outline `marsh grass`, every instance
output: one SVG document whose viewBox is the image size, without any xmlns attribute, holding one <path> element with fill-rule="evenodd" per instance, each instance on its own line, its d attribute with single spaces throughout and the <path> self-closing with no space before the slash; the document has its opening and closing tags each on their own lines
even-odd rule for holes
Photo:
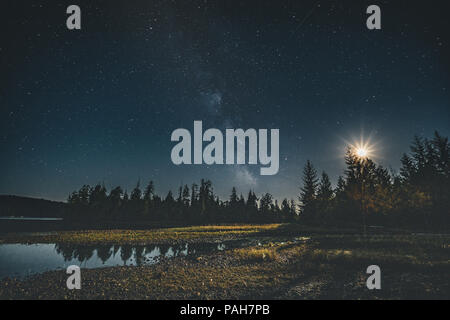
<svg viewBox="0 0 450 320">
<path fill-rule="evenodd" d="M 269 224 L 265 225 L 235 225 L 213 226 L 197 226 L 178 228 L 152 229 L 150 230 L 95 230 L 73 231 L 61 231 L 54 234 L 44 234 L 34 233 L 26 235 L 14 234 L 9 234 L 3 235 L 0 239 L 0 243 L 55 243 L 78 244 L 138 244 L 170 242 L 193 241 L 212 239 L 221 239 L 250 236 L 270 231 L 278 228 L 281 224 Z"/>
<path fill-rule="evenodd" d="M 277 260 L 278 254 L 275 248 L 268 248 L 252 247 L 250 248 L 241 248 L 232 250 L 231 254 L 243 262 L 253 262 L 270 261 Z"/>
</svg>

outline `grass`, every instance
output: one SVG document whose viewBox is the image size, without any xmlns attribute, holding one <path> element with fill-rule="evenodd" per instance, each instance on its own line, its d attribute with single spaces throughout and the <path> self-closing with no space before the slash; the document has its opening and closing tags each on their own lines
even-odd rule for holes
<svg viewBox="0 0 450 320">
<path fill-rule="evenodd" d="M 304 237 L 289 226 L 289 237 L 282 234 L 283 226 L 276 225 L 258 226 L 219 226 L 176 228 L 154 231 L 118 231 L 111 236 L 104 231 L 81 234 L 77 241 L 89 241 L 101 239 L 127 241 L 141 238 L 147 241 L 151 239 L 197 239 L 206 240 L 219 237 L 225 238 L 230 235 L 257 236 L 266 235 L 266 240 L 258 245 L 232 249 L 221 252 L 191 257 L 181 257 L 164 260 L 157 265 L 137 267 L 120 267 L 82 270 L 82 289 L 70 291 L 66 289 L 65 283 L 67 276 L 64 271 L 54 271 L 31 277 L 25 280 L 13 279 L 0 280 L 0 299 L 39 299 L 196 299 L 450 299 L 450 281 L 448 275 L 450 268 L 450 236 L 393 234 L 371 235 L 366 239 L 359 235 L 341 234 L 312 234 L 308 237 Z M 373 263 L 381 267 L 382 290 L 368 290 L 365 285 L 367 267 Z M 67 237 L 73 233 L 63 233 Z"/>
<path fill-rule="evenodd" d="M 242 261 L 251 262 L 255 262 L 276 260 L 278 256 L 277 251 L 273 248 L 267 248 L 252 247 L 248 248 L 243 248 L 235 249 L 230 253 L 238 259 Z"/>
<path fill-rule="evenodd" d="M 44 234 L 34 233 L 26 235 L 8 234 L 1 236 L 0 243 L 47 243 L 84 244 L 143 244 L 152 243 L 150 244 L 185 241 L 188 242 L 209 239 L 209 240 L 248 236 L 270 231 L 278 228 L 281 224 L 270 224 L 266 225 L 239 225 L 217 226 L 198 226 L 178 228 L 171 228 L 147 230 L 96 230 L 74 231 L 60 231 L 53 234 Z"/>
</svg>

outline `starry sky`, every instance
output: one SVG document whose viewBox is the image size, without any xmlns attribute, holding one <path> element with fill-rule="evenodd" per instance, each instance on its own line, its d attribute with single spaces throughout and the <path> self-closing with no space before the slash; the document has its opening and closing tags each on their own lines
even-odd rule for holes
<svg viewBox="0 0 450 320">
<path fill-rule="evenodd" d="M 119 185 L 130 192 L 139 178 L 144 185 L 150 179 L 155 181 L 157 193 L 164 195 L 169 189 L 176 190 L 180 183 L 190 184 L 203 177 L 211 179 L 218 195 L 226 198 L 233 185 L 245 195 L 251 188 L 258 194 L 269 191 L 276 198 L 296 198 L 302 169 L 307 159 L 311 160 L 319 171 L 326 170 L 334 183 L 344 168 L 343 156 L 347 143 L 362 137 L 375 145 L 374 160 L 397 171 L 402 153 L 407 151 L 414 134 L 431 136 L 435 130 L 450 136 L 450 26 L 445 1 L 435 1 L 430 5 L 423 1 L 209 1 L 156 1 L 8 1 L 2 4 L 0 29 L 0 194 L 14 194 L 64 201 L 70 192 L 84 184 L 104 183 L 109 188 Z M 275 176 L 259 176 L 260 165 L 174 165 L 169 156 L 174 143 L 169 140 L 172 130 L 186 128 L 193 132 L 193 120 L 203 120 L 203 128 L 276 128 L 280 130 L 280 170 Z M 66 27 L 66 7 L 75 3 L 81 7 L 81 30 L 70 31 Z M 382 14 L 382 30 L 368 30 L 366 9 L 369 4 L 379 4 Z"/>
</svg>

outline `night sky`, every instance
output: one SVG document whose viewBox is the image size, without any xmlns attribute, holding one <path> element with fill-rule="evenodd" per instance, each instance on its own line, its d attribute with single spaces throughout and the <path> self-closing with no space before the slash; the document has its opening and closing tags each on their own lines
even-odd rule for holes
<svg viewBox="0 0 450 320">
<path fill-rule="evenodd" d="M 228 196 L 233 185 L 246 195 L 251 187 L 258 195 L 269 191 L 276 198 L 296 198 L 303 166 L 309 158 L 319 171 L 325 170 L 334 182 L 343 171 L 346 143 L 362 137 L 376 143 L 375 161 L 398 171 L 401 154 L 406 152 L 414 134 L 431 136 L 436 129 L 446 136 L 450 136 L 450 23 L 444 1 L 343 1 L 165 1 L 9 1 L 2 3 L 0 32 L 0 194 L 14 194 L 64 201 L 70 192 L 86 184 L 104 183 L 109 188 L 120 185 L 129 192 L 140 178 L 143 185 L 152 179 L 160 196 L 184 183 L 190 184 L 204 177 L 212 180 L 216 192 L 222 197 Z M 170 141 L 172 130 L 186 128 L 193 132 L 193 120 L 203 120 L 203 128 L 273 128 L 280 129 L 280 169 L 276 176 L 259 175 L 260 165 L 173 165 L 169 155 L 175 143 Z M 366 29 L 366 7 L 371 4 L 380 5 L 382 13 L 382 31 Z M 71 3 L 81 6 L 81 30 L 69 31 L 66 27 L 66 9 Z"/>
</svg>

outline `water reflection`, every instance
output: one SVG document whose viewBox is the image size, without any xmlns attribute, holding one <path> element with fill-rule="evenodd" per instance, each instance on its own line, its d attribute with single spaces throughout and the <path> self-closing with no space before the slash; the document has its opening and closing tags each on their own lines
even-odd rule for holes
<svg viewBox="0 0 450 320">
<path fill-rule="evenodd" d="M 64 269 L 73 264 L 77 264 L 84 268 L 93 268 L 122 265 L 133 266 L 147 265 L 157 263 L 161 257 L 170 258 L 180 256 L 185 256 L 196 254 L 208 253 L 225 249 L 227 245 L 223 243 L 213 243 L 166 245 L 85 245 L 61 244 L 34 244 L 30 245 L 20 244 L 6 244 L 0 245 L 0 278 L 8 276 L 15 276 L 22 277 L 28 275 L 51 270 Z"/>
<path fill-rule="evenodd" d="M 62 256 L 65 261 L 77 260 L 81 264 L 89 260 L 94 257 L 100 260 L 102 264 L 106 264 L 112 258 L 119 256 L 123 265 L 138 265 L 147 264 L 153 260 L 162 256 L 167 257 L 185 256 L 191 254 L 208 253 L 217 250 L 223 250 L 227 247 L 224 243 L 216 244 L 194 244 L 187 244 L 173 245 L 102 245 L 80 246 L 76 246 L 64 244 L 55 244 L 54 246 L 56 253 Z"/>
</svg>

